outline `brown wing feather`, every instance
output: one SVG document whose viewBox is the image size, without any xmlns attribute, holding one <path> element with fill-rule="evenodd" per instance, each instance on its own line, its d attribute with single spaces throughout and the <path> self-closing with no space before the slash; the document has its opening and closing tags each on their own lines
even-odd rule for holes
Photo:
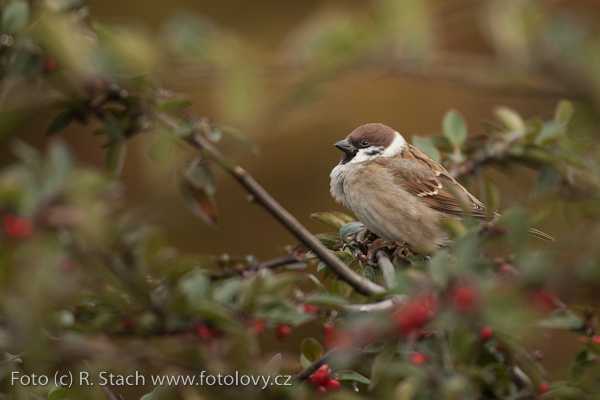
<svg viewBox="0 0 600 400">
<path fill-rule="evenodd" d="M 449 174 L 445 168 L 414 146 L 408 144 L 401 154 L 392 158 L 379 157 L 377 161 L 385 164 L 394 177 L 409 193 L 422 198 L 424 203 L 433 209 L 447 214 L 459 216 L 470 215 L 481 218 L 486 218 L 486 213 L 484 205 L 453 178 Z"/>
</svg>

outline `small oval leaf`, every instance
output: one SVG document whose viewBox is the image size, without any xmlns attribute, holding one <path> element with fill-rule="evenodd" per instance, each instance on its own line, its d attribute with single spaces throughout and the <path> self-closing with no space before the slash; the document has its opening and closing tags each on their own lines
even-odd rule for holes
<svg viewBox="0 0 600 400">
<path fill-rule="evenodd" d="M 463 144 L 467 137 L 467 126 L 462 116 L 458 112 L 454 110 L 450 110 L 445 116 L 443 122 L 443 129 L 445 137 L 455 146 L 459 146 Z"/>
<path fill-rule="evenodd" d="M 323 347 L 316 339 L 312 338 L 307 338 L 302 341 L 301 346 L 301 352 L 309 361 L 313 362 L 322 357 L 324 352 Z"/>
<path fill-rule="evenodd" d="M 340 230 L 340 237 L 342 240 L 349 236 L 353 235 L 365 229 L 365 226 L 360 222 L 349 222 L 344 225 Z"/>
<path fill-rule="evenodd" d="M 309 216 L 316 220 L 333 229 L 338 230 L 348 222 L 345 220 L 335 213 L 329 212 L 321 212 L 317 213 L 314 213 Z"/>
<path fill-rule="evenodd" d="M 67 110 L 57 115 L 52 121 L 49 125 L 46 132 L 46 136 L 50 136 L 62 130 L 68 126 L 75 118 L 75 113 L 71 110 Z"/>
<path fill-rule="evenodd" d="M 417 136 L 413 136 L 413 144 L 419 149 L 436 161 L 436 162 L 441 163 L 441 157 L 439 152 L 437 148 L 433 144 L 431 138 L 425 138 Z"/>
</svg>

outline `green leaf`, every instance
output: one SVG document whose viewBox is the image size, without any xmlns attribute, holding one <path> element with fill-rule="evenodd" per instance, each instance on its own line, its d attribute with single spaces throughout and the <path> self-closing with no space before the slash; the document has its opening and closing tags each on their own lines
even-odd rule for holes
<svg viewBox="0 0 600 400">
<path fill-rule="evenodd" d="M 509 107 L 499 106 L 494 109 L 494 112 L 499 121 L 501 121 L 505 126 L 511 130 L 519 130 L 524 129 L 525 125 L 522 119 L 518 113 Z"/>
<path fill-rule="evenodd" d="M 257 145 L 245 134 L 240 130 L 229 125 L 221 124 L 213 125 L 212 129 L 219 129 L 221 132 L 223 137 L 228 138 L 236 142 L 244 145 L 248 147 L 256 153 L 258 153 L 259 149 Z"/>
<path fill-rule="evenodd" d="M 14 34 L 26 25 L 29 19 L 30 11 L 28 2 L 23 0 L 17 0 L 15 1 L 11 1 L 6 4 L 2 13 L 0 21 L 3 32 L 9 34 Z"/>
<path fill-rule="evenodd" d="M 301 346 L 301 352 L 309 361 L 313 362 L 322 357 L 324 352 L 323 347 L 316 339 L 312 338 L 307 338 L 302 341 Z"/>
<path fill-rule="evenodd" d="M 318 278 L 312 274 L 307 274 L 308 278 L 315 283 L 320 292 L 325 293 L 327 293 L 328 292 L 326 287 L 322 284 Z"/>
<path fill-rule="evenodd" d="M 300 325 L 310 320 L 314 319 L 314 315 L 309 314 L 299 311 L 296 306 L 293 306 L 287 302 L 277 299 L 259 306 L 256 312 L 255 316 L 260 319 L 273 323 L 284 324 L 288 324 L 294 326 Z"/>
<path fill-rule="evenodd" d="M 583 326 L 584 322 L 582 318 L 577 315 L 572 311 L 568 309 L 560 309 L 550 315 L 540 319 L 536 322 L 536 326 L 544 328 L 555 329 L 561 329 L 580 330 Z"/>
<path fill-rule="evenodd" d="M 125 160 L 127 149 L 127 143 L 123 141 L 117 141 L 112 143 L 107 152 L 106 157 L 106 166 L 109 171 L 117 176 L 119 175 L 122 170 Z"/>
<path fill-rule="evenodd" d="M 574 112 L 573 106 L 571 102 L 567 100 L 561 100 L 558 105 L 555 112 L 554 120 L 562 125 L 566 127 L 571 119 Z"/>
<path fill-rule="evenodd" d="M 228 279 L 213 289 L 213 298 L 216 302 L 221 303 L 228 306 L 233 306 L 240 298 L 242 294 L 242 290 L 245 285 L 246 281 L 242 281 L 238 279 Z"/>
<path fill-rule="evenodd" d="M 199 161 L 195 161 L 186 169 L 183 175 L 187 180 L 194 188 L 203 190 L 207 195 L 212 196 L 216 193 L 216 180 L 212 171 L 208 166 L 204 164 Z"/>
<path fill-rule="evenodd" d="M 565 132 L 565 125 L 559 122 L 555 121 L 550 121 L 545 123 L 544 123 L 540 132 L 536 137 L 534 143 L 538 145 L 541 145 L 553 142 L 562 136 Z"/>
<path fill-rule="evenodd" d="M 334 213 L 330 212 L 321 212 L 319 213 L 314 213 L 310 215 L 310 217 L 322 223 L 331 228 L 338 230 L 348 222 L 344 220 L 339 216 Z"/>
<path fill-rule="evenodd" d="M 160 400 L 161 396 L 161 391 L 162 391 L 160 386 L 157 386 L 152 392 L 145 395 L 140 398 L 140 400 Z"/>
<path fill-rule="evenodd" d="M 433 144 L 431 138 L 425 138 L 417 136 L 413 136 L 413 144 L 419 149 L 436 161 L 436 162 L 441 163 L 441 157 L 439 152 L 437 148 Z"/>
<path fill-rule="evenodd" d="M 449 139 L 453 146 L 459 146 L 463 144 L 467 137 L 467 127 L 465 122 L 462 116 L 458 112 L 454 110 L 450 110 L 445 116 L 443 122 L 443 128 L 445 137 Z"/>
<path fill-rule="evenodd" d="M 186 299 L 189 304 L 193 306 L 199 304 L 204 300 L 208 298 L 210 287 L 210 280 L 207 275 L 197 270 L 196 270 L 181 278 L 178 284 L 180 291 Z"/>
<path fill-rule="evenodd" d="M 66 111 L 62 112 L 55 117 L 49 125 L 46 132 L 46 136 L 50 136 L 54 134 L 59 132 L 68 126 L 75 118 L 75 114 L 71 109 Z"/>
<path fill-rule="evenodd" d="M 347 305 L 348 301 L 338 296 L 326 293 L 319 293 L 306 298 L 304 299 L 305 303 L 318 305 L 329 306 L 340 306 Z"/>
<path fill-rule="evenodd" d="M 305 369 L 309 367 L 312 364 L 310 360 L 307 359 L 305 355 L 301 353 L 300 358 L 300 362 L 303 368 Z"/>
<path fill-rule="evenodd" d="M 590 367 L 598 364 L 596 358 L 588 358 L 588 350 L 582 350 L 576 357 L 572 365 L 571 370 L 571 378 L 574 380 L 578 380 L 582 376 L 586 369 Z"/>
<path fill-rule="evenodd" d="M 51 168 L 51 173 L 46 178 L 44 182 L 45 195 L 52 196 L 61 191 L 68 180 L 71 172 L 72 164 L 72 157 L 66 145 L 60 140 L 52 140 L 48 153 L 49 153 L 49 164 Z"/>
<path fill-rule="evenodd" d="M 484 183 L 484 192 L 485 196 L 484 198 L 486 207 L 486 211 L 488 219 L 491 220 L 493 219 L 495 211 L 497 210 L 500 204 L 500 193 L 496 186 L 492 182 L 485 178 Z"/>
<path fill-rule="evenodd" d="M 349 284 L 342 280 L 338 279 L 332 283 L 331 288 L 331 293 L 335 295 L 337 295 L 343 298 L 348 298 L 353 293 L 353 289 Z"/>
<path fill-rule="evenodd" d="M 115 119 L 110 117 L 107 117 L 102 120 L 103 125 L 108 129 L 108 130 L 111 134 L 112 138 L 117 141 L 124 141 L 125 137 L 121 128 L 119 124 Z"/>
<path fill-rule="evenodd" d="M 335 234 L 323 233 L 322 234 L 318 234 L 314 236 L 323 244 L 330 249 L 334 249 L 333 248 L 340 239 L 339 235 Z"/>
<path fill-rule="evenodd" d="M 366 278 L 372 282 L 375 282 L 375 276 L 373 268 L 370 266 L 366 266 L 364 269 L 364 273 Z"/>
<path fill-rule="evenodd" d="M 430 262 L 427 265 L 429 274 L 437 286 L 444 289 L 447 285 L 449 278 L 449 269 L 448 257 L 449 249 L 442 249 L 433 255 Z"/>
<path fill-rule="evenodd" d="M 182 108 L 190 105 L 191 101 L 189 99 L 177 98 L 172 98 L 168 100 L 160 107 L 160 109 L 167 112 Z"/>
<path fill-rule="evenodd" d="M 63 399 L 65 395 L 67 390 L 63 388 L 55 386 L 48 392 L 47 400 L 61 400 Z"/>
<path fill-rule="evenodd" d="M 349 222 L 344 225 L 340 230 L 340 237 L 342 240 L 349 236 L 353 235 L 365 229 L 365 226 L 360 222 Z"/>
<path fill-rule="evenodd" d="M 179 179 L 179 183 L 178 186 L 182 199 L 189 209 L 211 227 L 216 227 L 217 225 L 218 212 L 214 197 L 208 194 L 204 190 L 195 187 L 186 179 Z"/>
<path fill-rule="evenodd" d="M 158 138 L 149 151 L 149 157 L 161 166 L 166 168 L 172 160 L 174 155 L 175 149 L 175 144 L 173 138 L 169 134 L 161 132 Z"/>
<path fill-rule="evenodd" d="M 395 351 L 386 349 L 377 355 L 374 360 L 372 365 L 371 380 L 369 384 L 369 390 L 372 390 L 377 384 L 382 377 L 386 375 L 386 371 L 389 369 L 391 362 L 392 358 L 394 357 Z"/>
<path fill-rule="evenodd" d="M 370 379 L 354 371 L 348 370 L 342 370 L 335 373 L 335 378 L 339 381 L 348 381 L 361 383 L 369 385 L 372 381 Z"/>
</svg>

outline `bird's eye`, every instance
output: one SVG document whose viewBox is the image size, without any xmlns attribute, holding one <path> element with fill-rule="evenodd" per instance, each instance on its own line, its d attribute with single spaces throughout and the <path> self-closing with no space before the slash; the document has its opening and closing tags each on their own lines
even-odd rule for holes
<svg viewBox="0 0 600 400">
<path fill-rule="evenodd" d="M 366 147 L 370 145 L 370 141 L 366 139 L 364 139 L 360 142 L 362 146 Z"/>
</svg>

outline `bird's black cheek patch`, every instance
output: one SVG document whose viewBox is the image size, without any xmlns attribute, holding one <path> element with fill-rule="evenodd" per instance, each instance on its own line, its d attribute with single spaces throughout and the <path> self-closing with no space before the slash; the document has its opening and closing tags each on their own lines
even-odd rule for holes
<svg viewBox="0 0 600 400">
<path fill-rule="evenodd" d="M 356 155 L 357 153 L 357 151 L 352 152 L 354 153 L 347 153 L 343 156 L 341 160 L 341 164 L 345 164 L 352 160 Z"/>
<path fill-rule="evenodd" d="M 383 153 L 383 148 L 380 146 L 376 147 L 375 147 L 367 151 L 366 154 L 368 156 L 372 156 L 379 155 Z"/>
</svg>

